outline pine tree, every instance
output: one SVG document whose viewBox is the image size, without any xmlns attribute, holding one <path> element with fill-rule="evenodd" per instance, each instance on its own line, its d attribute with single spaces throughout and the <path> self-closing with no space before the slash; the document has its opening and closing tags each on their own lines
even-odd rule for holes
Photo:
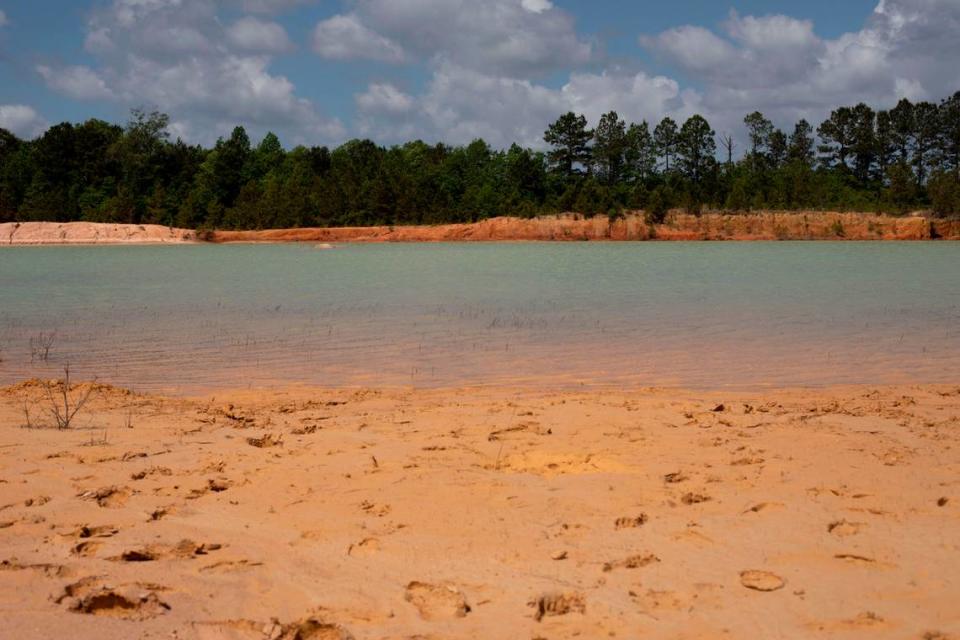
<svg viewBox="0 0 960 640">
<path fill-rule="evenodd" d="M 677 124 L 673 119 L 666 117 L 657 125 L 654 131 L 654 140 L 656 147 L 658 156 L 664 159 L 664 173 L 669 173 L 671 169 L 671 162 L 676 152 L 679 132 Z"/>
<path fill-rule="evenodd" d="M 594 138 L 593 159 L 599 171 L 600 176 L 609 186 L 613 186 L 620 180 L 627 144 L 626 125 L 614 110 L 602 116 L 595 131 Z"/>
<path fill-rule="evenodd" d="M 562 116 L 548 128 L 544 135 L 544 140 L 554 148 L 547 154 L 551 164 L 564 176 L 569 178 L 581 173 L 581 167 L 588 169 L 591 159 L 591 153 L 590 142 L 593 137 L 593 132 L 587 128 L 587 122 L 585 116 L 569 112 Z"/>
</svg>

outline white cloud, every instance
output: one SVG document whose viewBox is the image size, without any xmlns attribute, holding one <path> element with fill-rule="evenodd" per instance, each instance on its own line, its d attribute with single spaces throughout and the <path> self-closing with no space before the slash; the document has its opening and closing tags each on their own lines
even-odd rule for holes
<svg viewBox="0 0 960 640">
<path fill-rule="evenodd" d="M 321 57 L 334 60 L 366 59 L 394 63 L 402 62 L 406 57 L 402 48 L 391 40 L 375 32 L 361 23 L 360 19 L 354 14 L 334 16 L 317 24 L 312 35 L 313 50 Z"/>
<path fill-rule="evenodd" d="M 676 82 L 665 77 L 615 71 L 599 73 L 575 73 L 563 87 L 555 89 L 526 80 L 489 75 L 449 63 L 441 63 L 435 68 L 431 81 L 423 94 L 416 97 L 407 95 L 388 85 L 371 85 L 365 93 L 355 97 L 361 113 L 361 131 L 387 141 L 396 142 L 415 137 L 457 144 L 467 143 L 476 138 L 482 138 L 495 147 L 506 147 L 514 142 L 537 148 L 544 147 L 543 134 L 548 124 L 567 111 L 583 112 L 594 125 L 604 112 L 614 109 L 630 121 L 657 120 L 666 114 L 685 119 L 697 109 L 699 97 L 695 92 L 683 92 Z"/>
<path fill-rule="evenodd" d="M 47 121 L 42 117 L 30 106 L 17 104 L 0 105 L 0 127 L 8 130 L 20 137 L 31 139 L 41 134 L 48 126 Z"/>
<path fill-rule="evenodd" d="M 290 50 L 294 47 L 284 28 L 275 22 L 261 20 L 250 16 L 239 19 L 227 29 L 227 36 L 230 43 L 238 49 L 255 52 L 272 53 L 282 53 Z"/>
<path fill-rule="evenodd" d="M 720 130 L 740 130 L 744 114 L 758 109 L 786 129 L 802 116 L 817 126 L 835 106 L 864 102 L 879 107 L 891 106 L 900 98 L 939 100 L 960 88 L 960 71 L 956 62 L 960 49 L 955 34 L 960 32 L 960 4 L 955 0 L 882 0 L 861 29 L 829 40 L 816 35 L 812 22 L 781 15 L 742 17 L 733 11 L 724 26 L 724 36 L 698 26 L 683 26 L 640 40 L 641 44 L 703 85 L 703 109 Z"/>
<path fill-rule="evenodd" d="M 336 17 L 318 24 L 314 40 L 317 52 L 328 58 L 342 59 L 363 58 L 396 62 L 407 56 L 423 60 L 438 59 L 494 75 L 522 78 L 580 66 L 593 60 L 596 52 L 594 46 L 578 37 L 572 17 L 546 0 L 487 0 L 483 3 L 472 0 L 355 0 L 353 13 Z"/>
<path fill-rule="evenodd" d="M 294 49 L 283 26 L 263 15 L 294 9 L 312 0 L 107 0 L 88 18 L 85 47 L 95 61 L 84 66 L 57 66 L 47 61 L 35 68 L 53 90 L 73 98 L 114 101 L 125 106 L 145 104 L 170 112 L 173 132 L 192 141 L 208 142 L 240 123 L 250 128 L 252 138 L 271 128 L 292 141 L 337 143 L 348 135 L 369 135 L 384 143 L 416 138 L 461 143 L 481 136 L 496 147 L 516 142 L 541 147 L 544 128 L 568 109 L 586 114 L 593 125 L 601 114 L 613 108 L 629 121 L 656 121 L 667 115 L 681 121 L 696 111 L 703 114 L 718 131 L 740 133 L 745 113 L 758 109 L 786 129 L 802 116 L 816 125 L 836 106 L 864 101 L 877 106 L 892 105 L 900 97 L 935 100 L 960 89 L 960 44 L 960 0 L 882 0 L 860 28 L 834 38 L 819 37 L 812 22 L 785 15 L 741 15 L 735 12 L 714 29 L 689 24 L 639 38 L 642 46 L 676 69 L 686 82 L 644 71 L 640 60 L 610 62 L 594 39 L 577 30 L 573 16 L 549 0 L 340 0 L 340 12 L 314 25 L 309 44 L 327 70 L 367 74 L 371 65 L 351 65 L 356 59 L 417 68 L 417 74 L 392 66 L 377 66 L 374 77 L 359 76 L 350 131 L 338 119 L 326 117 L 272 66 L 274 56 Z M 422 70 L 429 78 L 422 88 L 410 89 Z"/>
<path fill-rule="evenodd" d="M 210 143 L 239 124 L 246 126 L 254 138 L 271 129 L 286 137 L 288 142 L 339 142 L 347 135 L 341 121 L 322 116 L 310 101 L 297 95 L 296 87 L 287 77 L 271 72 L 271 54 L 287 50 L 292 46 L 283 28 L 274 22 L 246 16 L 225 27 L 217 14 L 221 4 L 239 4 L 237 0 L 140 0 L 113 0 L 110 5 L 94 12 L 88 21 L 85 47 L 97 60 L 97 64 L 86 66 L 39 65 L 36 69 L 51 89 L 73 98 L 108 100 L 127 106 L 147 105 L 169 113 L 174 124 L 171 130 L 194 142 Z M 262 2 L 256 7 L 263 11 L 283 9 L 291 3 Z"/>
<path fill-rule="evenodd" d="M 44 79 L 49 87 L 69 97 L 81 100 L 88 100 L 109 99 L 113 97 L 113 93 L 101 76 L 91 68 L 84 66 L 72 66 L 60 67 L 55 69 L 45 65 L 37 65 L 36 70 Z"/>
<path fill-rule="evenodd" d="M 9 20 L 5 13 L 1 8 L 0 10 L 0 27 L 3 27 L 8 25 L 9 24 Z"/>
<path fill-rule="evenodd" d="M 541 13 L 554 7 L 550 0 L 521 0 L 521 4 L 523 8 L 534 13 Z"/>
<path fill-rule="evenodd" d="M 796 19 L 782 15 L 772 15 L 761 17 L 750 16 L 740 17 L 736 11 L 731 11 L 730 18 L 725 26 L 728 34 L 748 48 L 757 51 L 782 51 L 805 50 L 819 47 L 819 38 L 815 35 L 813 21 Z"/>
<path fill-rule="evenodd" d="M 368 114 L 375 113 L 400 114 L 409 112 L 414 107 L 414 99 L 401 91 L 391 84 L 387 83 L 375 83 L 370 85 L 365 93 L 356 96 L 356 104 L 361 111 Z"/>
<path fill-rule="evenodd" d="M 315 0 L 227 0 L 227 4 L 239 4 L 241 8 L 245 11 L 253 13 L 277 13 L 288 10 L 302 4 L 307 4 Z"/>
<path fill-rule="evenodd" d="M 642 36 L 640 40 L 641 44 L 650 49 L 654 50 L 686 70 L 704 74 L 711 74 L 726 67 L 737 57 L 737 51 L 733 45 L 707 29 L 697 26 L 688 25 L 671 29 L 654 37 Z"/>
</svg>

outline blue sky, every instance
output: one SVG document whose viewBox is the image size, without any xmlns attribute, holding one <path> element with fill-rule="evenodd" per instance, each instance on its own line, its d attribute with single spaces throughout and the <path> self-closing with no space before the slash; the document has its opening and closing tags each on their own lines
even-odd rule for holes
<svg viewBox="0 0 960 640">
<path fill-rule="evenodd" d="M 632 122 L 703 113 L 719 131 L 742 137 L 742 115 L 758 108 L 786 129 L 802 116 L 817 124 L 837 104 L 864 101 L 884 108 L 902 97 L 934 100 L 960 89 L 959 2 L 955 0 L 767 0 L 643 2 L 560 0 L 4 0 L 0 7 L 0 125 L 28 138 L 54 122 L 95 117 L 123 123 L 130 107 L 144 105 L 168 112 L 174 134 L 207 145 L 240 123 L 256 138 L 273 129 L 286 144 L 335 144 L 351 137 L 370 137 L 384 144 L 415 138 L 462 143 L 479 136 L 500 147 L 515 141 L 536 146 L 547 123 L 566 110 L 583 112 L 593 121 L 612 108 Z"/>
</svg>

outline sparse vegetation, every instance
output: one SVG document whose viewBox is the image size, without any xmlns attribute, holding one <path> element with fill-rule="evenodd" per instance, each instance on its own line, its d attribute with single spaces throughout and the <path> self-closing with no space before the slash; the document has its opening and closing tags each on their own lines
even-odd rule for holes
<svg viewBox="0 0 960 640">
<path fill-rule="evenodd" d="M 64 376 L 62 380 L 44 383 L 44 389 L 46 396 L 48 410 L 58 430 L 65 430 L 71 428 L 75 418 L 92 397 L 96 389 L 96 385 L 92 383 L 75 390 L 71 388 L 70 377 L 70 365 L 64 365 Z"/>
<path fill-rule="evenodd" d="M 50 352 L 56 338 L 56 332 L 47 333 L 43 331 L 38 334 L 29 338 L 29 343 L 31 358 L 31 362 L 39 361 L 42 362 L 47 362 L 50 356 Z"/>
</svg>

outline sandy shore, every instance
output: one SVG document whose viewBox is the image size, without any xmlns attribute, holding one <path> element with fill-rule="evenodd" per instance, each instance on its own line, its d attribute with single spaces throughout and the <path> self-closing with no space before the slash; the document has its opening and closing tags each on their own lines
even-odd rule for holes
<svg viewBox="0 0 960 640">
<path fill-rule="evenodd" d="M 729 395 L 673 391 L 562 393 L 496 390 L 291 390 L 270 393 L 230 392 L 211 398 L 183 399 L 140 396 L 104 386 L 70 431 L 47 429 L 42 386 L 28 382 L 0 392 L 0 610 L 4 638 L 342 638 L 957 638 L 960 624 L 960 387 L 852 388 Z"/>
<path fill-rule="evenodd" d="M 196 242 L 196 231 L 156 225 L 137 225 L 79 222 L 62 223 L 52 222 L 25 222 L 23 223 L 0 223 L 0 245 L 47 245 L 70 244 L 178 244 Z"/>
<path fill-rule="evenodd" d="M 932 220 L 919 216 L 898 217 L 856 213 L 809 212 L 736 214 L 707 213 L 699 217 L 674 211 L 665 224 L 648 225 L 642 215 L 634 214 L 612 221 L 606 216 L 587 218 L 570 214 L 529 219 L 499 217 L 468 224 L 280 229 L 256 231 L 219 231 L 203 232 L 152 225 L 127 225 L 78 222 L 70 223 L 29 222 L 0 224 L 0 245 L 182 243 L 205 241 L 217 243 L 265 243 L 288 242 L 332 243 L 372 242 L 560 241 L 680 241 L 865 240 L 960 240 L 960 221 Z"/>
</svg>

